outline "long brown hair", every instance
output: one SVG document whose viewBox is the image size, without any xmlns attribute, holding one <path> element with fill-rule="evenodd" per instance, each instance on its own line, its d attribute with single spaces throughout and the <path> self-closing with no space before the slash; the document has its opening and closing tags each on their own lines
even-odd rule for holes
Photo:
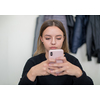
<svg viewBox="0 0 100 100">
<path fill-rule="evenodd" d="M 65 29 L 63 25 L 60 21 L 56 20 L 48 20 L 44 22 L 41 27 L 40 32 L 37 43 L 37 49 L 35 53 L 34 52 L 34 56 L 42 53 L 45 53 L 45 48 L 41 40 L 40 39 L 40 35 L 42 37 L 43 32 L 47 27 L 52 26 L 56 26 L 57 27 L 63 32 L 64 36 L 64 41 L 62 47 L 62 48 L 64 51 L 65 52 L 69 53 L 68 43 Z"/>
</svg>

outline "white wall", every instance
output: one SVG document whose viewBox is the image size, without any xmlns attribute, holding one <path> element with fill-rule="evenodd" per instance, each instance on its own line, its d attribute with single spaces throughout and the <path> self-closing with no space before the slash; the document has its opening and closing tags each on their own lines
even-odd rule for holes
<svg viewBox="0 0 100 100">
<path fill-rule="evenodd" d="M 19 81 L 23 70 L 23 68 L 27 60 L 31 57 L 32 53 L 33 44 L 34 34 L 35 27 L 36 21 L 36 17 L 39 15 L 8 15 L 2 16 L 1 14 L 0 19 L 0 84 L 4 84 L 6 85 L 13 84 L 17 85 Z M 88 75 L 92 78 L 95 84 L 100 84 L 100 77 L 99 79 L 100 73 L 100 64 L 97 64 L 96 61 L 98 59 L 93 58 L 91 62 L 88 62 L 86 56 L 86 45 L 84 45 L 77 51 L 79 52 L 75 55 L 78 58 L 87 74 Z"/>
<path fill-rule="evenodd" d="M 74 55 L 77 59 L 78 57 L 78 59 L 80 62 L 83 68 L 89 77 L 90 76 L 92 78 L 95 85 L 100 85 L 100 64 L 97 63 L 97 58 L 92 57 L 92 61 L 87 61 L 86 50 L 86 44 L 85 44 L 83 45 L 82 46 L 82 47 L 78 49 L 77 54 L 71 54 Z"/>
<path fill-rule="evenodd" d="M 32 53 L 33 44 L 34 32 L 36 21 L 36 19 L 37 15 L 33 16 L 34 15 L 28 16 L 30 15 L 14 15 L 2 16 L 1 14 L 0 19 L 0 84 L 18 84 L 20 78 L 22 73 L 23 68 L 27 60 L 27 59 L 31 57 Z"/>
</svg>

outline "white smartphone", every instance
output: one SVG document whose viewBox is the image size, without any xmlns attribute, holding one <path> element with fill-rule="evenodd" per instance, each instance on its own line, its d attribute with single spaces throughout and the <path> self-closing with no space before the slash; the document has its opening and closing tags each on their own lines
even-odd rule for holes
<svg viewBox="0 0 100 100">
<path fill-rule="evenodd" d="M 51 58 L 55 59 L 59 57 L 63 57 L 64 55 L 64 51 L 61 49 L 57 49 L 53 50 L 49 50 L 49 60 Z M 64 61 L 60 60 L 56 60 L 56 63 L 62 63 Z"/>
</svg>

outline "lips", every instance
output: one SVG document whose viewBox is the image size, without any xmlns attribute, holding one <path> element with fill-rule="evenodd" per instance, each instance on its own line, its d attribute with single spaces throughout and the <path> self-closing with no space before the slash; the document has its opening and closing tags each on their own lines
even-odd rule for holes
<svg viewBox="0 0 100 100">
<path fill-rule="evenodd" d="M 50 47 L 50 49 L 57 49 L 57 47 Z"/>
</svg>

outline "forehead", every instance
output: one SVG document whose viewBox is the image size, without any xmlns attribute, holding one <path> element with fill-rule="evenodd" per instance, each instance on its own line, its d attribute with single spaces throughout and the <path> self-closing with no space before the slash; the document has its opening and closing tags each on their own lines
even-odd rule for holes
<svg viewBox="0 0 100 100">
<path fill-rule="evenodd" d="M 57 28 L 59 27 L 54 26 L 50 26 L 46 28 L 43 32 L 43 36 L 48 35 L 52 36 L 59 35 L 63 35 L 63 31 L 62 33 L 61 29 Z"/>
</svg>

